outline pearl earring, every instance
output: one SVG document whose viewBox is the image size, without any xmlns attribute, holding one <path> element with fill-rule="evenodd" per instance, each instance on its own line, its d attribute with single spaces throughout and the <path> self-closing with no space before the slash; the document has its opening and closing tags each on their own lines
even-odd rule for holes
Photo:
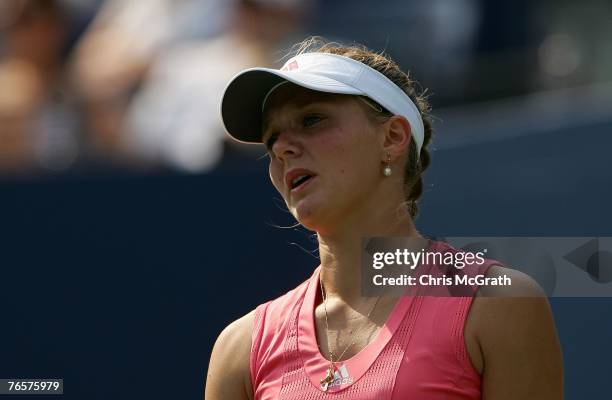
<svg viewBox="0 0 612 400">
<path fill-rule="evenodd" d="M 391 154 L 387 153 L 387 164 L 384 169 L 383 172 L 384 176 L 388 177 L 389 176 L 393 173 L 392 172 L 390 165 L 390 155 Z"/>
</svg>

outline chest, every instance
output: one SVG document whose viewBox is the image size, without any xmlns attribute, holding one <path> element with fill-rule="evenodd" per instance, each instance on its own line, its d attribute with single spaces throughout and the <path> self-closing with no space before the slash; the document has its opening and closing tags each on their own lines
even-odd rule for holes
<svg viewBox="0 0 612 400">
<path fill-rule="evenodd" d="M 347 351 L 341 361 L 337 363 L 334 383 L 327 392 L 321 390 L 318 383 L 329 366 L 329 361 L 322 357 L 324 351 L 320 351 L 314 339 L 315 334 L 318 343 L 331 346 L 331 352 L 335 350 L 334 335 L 325 335 L 325 329 L 300 330 L 296 320 L 293 328 L 287 329 L 284 352 L 266 361 L 269 366 L 274 366 L 275 372 L 266 376 L 257 391 L 256 399 L 325 399 L 340 395 L 344 398 L 375 399 L 394 399 L 417 398 L 422 400 L 435 399 L 480 399 L 480 376 L 471 366 L 463 338 L 462 311 L 466 305 L 452 304 L 457 309 L 433 314 L 435 301 L 429 301 L 423 306 L 410 308 L 403 319 L 395 326 L 393 317 L 381 327 L 372 323 L 364 336 L 353 333 L 346 338 L 338 337 L 339 349 L 354 342 L 355 348 Z M 347 333 L 357 328 L 346 322 Z M 304 337 L 309 332 L 313 337 Z M 374 334 L 367 332 L 372 329 Z"/>
</svg>

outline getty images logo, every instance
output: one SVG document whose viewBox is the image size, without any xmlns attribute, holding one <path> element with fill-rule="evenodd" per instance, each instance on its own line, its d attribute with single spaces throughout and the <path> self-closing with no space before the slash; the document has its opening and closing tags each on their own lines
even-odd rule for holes
<svg viewBox="0 0 612 400">
<path fill-rule="evenodd" d="M 336 370 L 334 374 L 334 378 L 333 382 L 328 386 L 331 388 L 347 384 L 351 384 L 353 381 L 350 375 L 346 366 L 347 365 L 341 365 L 343 366 Z"/>
</svg>

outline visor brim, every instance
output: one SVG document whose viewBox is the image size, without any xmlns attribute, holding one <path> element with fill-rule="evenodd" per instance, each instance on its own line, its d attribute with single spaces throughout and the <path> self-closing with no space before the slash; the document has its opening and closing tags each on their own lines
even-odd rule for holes
<svg viewBox="0 0 612 400">
<path fill-rule="evenodd" d="M 284 71 L 262 68 L 255 68 L 244 71 L 233 78 L 225 89 L 221 103 L 221 114 L 224 126 L 229 135 L 239 142 L 250 143 L 261 143 L 261 131 L 263 119 L 262 110 L 264 100 L 272 88 L 284 81 L 288 81 L 305 88 L 317 91 L 342 94 L 363 95 L 362 91 L 346 84 L 323 76 L 297 71 Z"/>
</svg>

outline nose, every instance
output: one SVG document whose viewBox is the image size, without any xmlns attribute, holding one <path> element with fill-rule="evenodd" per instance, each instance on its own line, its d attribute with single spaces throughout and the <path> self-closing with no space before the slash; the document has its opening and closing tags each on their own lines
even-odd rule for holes
<svg viewBox="0 0 612 400">
<path fill-rule="evenodd" d="M 288 159 L 301 155 L 301 144 L 296 134 L 292 131 L 288 129 L 283 131 L 279 133 L 272 147 L 272 151 L 275 157 L 284 162 Z"/>
</svg>

